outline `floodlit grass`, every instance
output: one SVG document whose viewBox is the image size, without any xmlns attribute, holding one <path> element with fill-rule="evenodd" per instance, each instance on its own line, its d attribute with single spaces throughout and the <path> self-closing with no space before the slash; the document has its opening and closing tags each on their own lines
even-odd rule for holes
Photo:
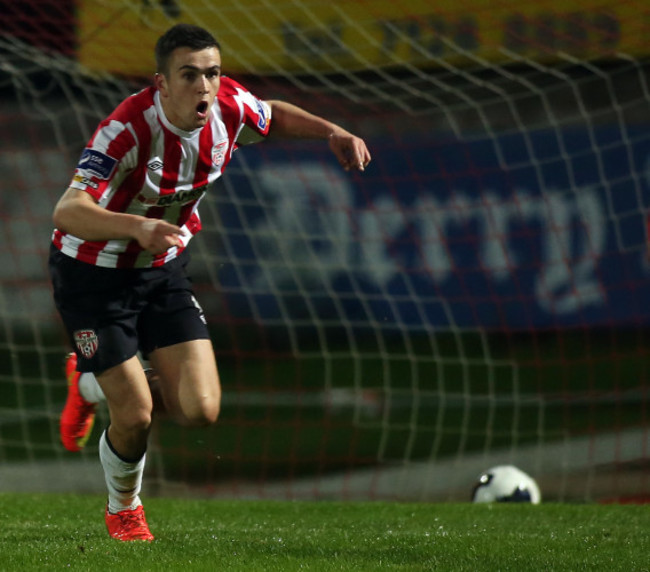
<svg viewBox="0 0 650 572">
<path fill-rule="evenodd" d="M 149 524 L 157 539 L 152 543 L 120 543 L 109 538 L 103 525 L 103 498 L 96 496 L 2 494 L 0 498 L 1 570 L 177 570 L 278 571 L 308 570 L 317 571 L 431 570 L 472 571 L 595 570 L 620 571 L 648 570 L 650 566 L 650 512 L 647 507 L 612 505 L 502 505 L 224 501 L 150 498 L 146 502 Z"/>
</svg>

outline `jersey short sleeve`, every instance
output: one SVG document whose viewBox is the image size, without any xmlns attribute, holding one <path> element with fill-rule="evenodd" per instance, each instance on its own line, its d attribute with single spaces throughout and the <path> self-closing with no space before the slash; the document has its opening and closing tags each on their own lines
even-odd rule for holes
<svg viewBox="0 0 650 572">
<path fill-rule="evenodd" d="M 137 158 L 136 140 L 133 134 L 126 124 L 119 120 L 112 118 L 101 123 L 81 155 L 75 169 L 70 187 L 88 192 L 95 200 L 100 201 L 110 183 L 117 176 L 121 177 L 127 171 L 133 167 Z"/>
<path fill-rule="evenodd" d="M 238 146 L 257 142 L 262 140 L 268 135 L 272 119 L 272 114 L 270 106 L 264 101 L 260 99 L 237 82 L 227 77 L 223 77 L 220 92 L 221 96 L 230 96 L 238 103 L 242 116 L 242 121 L 236 137 L 236 142 Z"/>
</svg>

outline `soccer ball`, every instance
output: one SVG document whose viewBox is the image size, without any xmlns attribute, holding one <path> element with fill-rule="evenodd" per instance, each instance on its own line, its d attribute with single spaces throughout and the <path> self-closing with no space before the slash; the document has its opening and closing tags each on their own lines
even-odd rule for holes
<svg viewBox="0 0 650 572">
<path fill-rule="evenodd" d="M 536 481 L 530 476 L 513 465 L 499 465 L 491 468 L 481 474 L 472 491 L 472 502 L 477 503 L 506 502 L 517 502 L 537 504 L 541 503 L 541 493 Z"/>
</svg>

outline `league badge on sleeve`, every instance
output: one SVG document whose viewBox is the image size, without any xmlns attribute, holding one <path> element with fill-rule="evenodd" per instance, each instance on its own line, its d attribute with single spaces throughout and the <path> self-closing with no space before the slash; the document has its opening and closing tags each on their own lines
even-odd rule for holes
<svg viewBox="0 0 650 572">
<path fill-rule="evenodd" d="M 117 163 L 117 160 L 102 152 L 92 149 L 86 148 L 83 152 L 77 165 L 77 169 L 104 180 L 109 179 Z"/>
<path fill-rule="evenodd" d="M 260 131 L 266 131 L 268 123 L 270 118 L 271 112 L 269 105 L 265 102 L 261 100 L 255 99 L 256 107 L 257 105 L 258 121 L 257 126 Z"/>
</svg>

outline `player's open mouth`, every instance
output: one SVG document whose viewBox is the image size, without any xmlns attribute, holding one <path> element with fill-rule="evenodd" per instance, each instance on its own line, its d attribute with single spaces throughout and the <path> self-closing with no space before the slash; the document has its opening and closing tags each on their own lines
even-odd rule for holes
<svg viewBox="0 0 650 572">
<path fill-rule="evenodd" d="M 208 106 L 208 102 L 206 101 L 202 101 L 197 105 L 196 109 L 197 115 L 202 119 L 206 117 L 207 115 Z"/>
</svg>

